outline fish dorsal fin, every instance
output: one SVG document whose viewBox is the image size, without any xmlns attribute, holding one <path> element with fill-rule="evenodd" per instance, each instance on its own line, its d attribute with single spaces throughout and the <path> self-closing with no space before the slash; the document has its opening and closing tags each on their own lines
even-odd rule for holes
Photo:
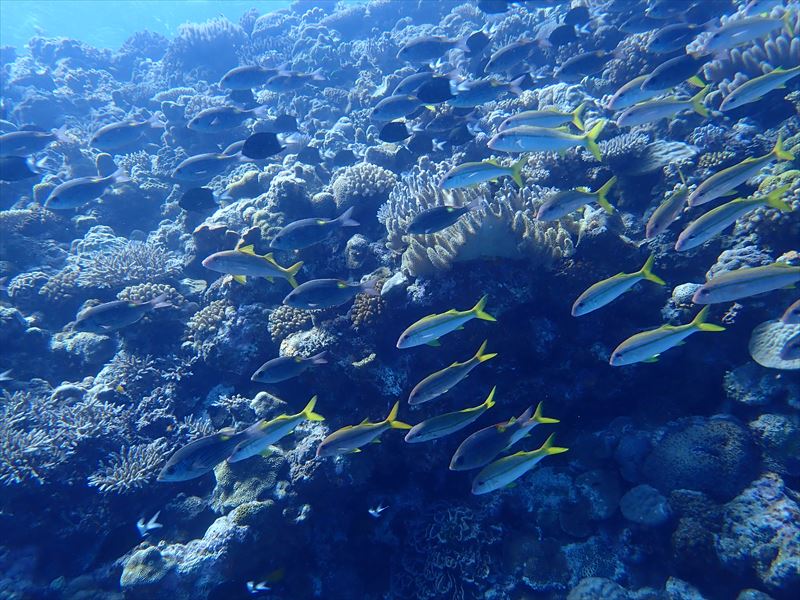
<svg viewBox="0 0 800 600">
<path fill-rule="evenodd" d="M 254 246 L 255 245 L 249 244 L 251 245 L 244 246 L 237 248 L 237 251 L 247 254 L 251 255 L 255 255 Z"/>
<path fill-rule="evenodd" d="M 455 309 L 451 309 L 441 314 L 448 315 L 455 315 L 459 314 L 459 311 Z M 435 313 L 434 315 L 430 315 L 432 316 L 436 316 Z"/>
<path fill-rule="evenodd" d="M 366 418 L 358 425 L 362 425 L 369 424 L 369 420 L 370 419 Z"/>
</svg>

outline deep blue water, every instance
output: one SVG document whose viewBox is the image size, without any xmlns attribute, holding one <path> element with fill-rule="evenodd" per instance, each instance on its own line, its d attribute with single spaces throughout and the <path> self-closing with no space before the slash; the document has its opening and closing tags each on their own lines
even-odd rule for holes
<svg viewBox="0 0 800 600">
<path fill-rule="evenodd" d="M 800 591 L 800 332 L 797 284 L 800 279 L 800 19 L 797 1 L 532 0 L 315 2 L 56 2 L 3 0 L 0 14 L 0 599 L 516 599 L 647 598 L 784 600 Z"/>
</svg>

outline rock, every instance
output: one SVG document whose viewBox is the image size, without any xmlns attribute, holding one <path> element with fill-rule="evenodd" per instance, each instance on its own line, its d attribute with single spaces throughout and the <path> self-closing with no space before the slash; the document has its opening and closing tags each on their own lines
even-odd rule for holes
<svg viewBox="0 0 800 600">
<path fill-rule="evenodd" d="M 125 562 L 120 579 L 120 585 L 127 598 L 139 598 L 143 599 L 152 598 L 156 595 L 165 591 L 169 587 L 164 580 L 175 574 L 170 572 L 172 566 L 162 555 L 158 548 L 150 546 L 135 551 Z"/>
<path fill-rule="evenodd" d="M 649 485 L 643 484 L 631 489 L 623 495 L 619 503 L 621 512 L 625 518 L 632 522 L 649 527 L 656 527 L 668 521 L 671 513 L 667 499 L 657 490 Z"/>
<path fill-rule="evenodd" d="M 602 598 L 604 600 L 628 600 L 629 596 L 626 590 L 620 585 L 609 579 L 598 577 L 589 577 L 581 580 L 568 594 L 567 600 L 597 600 Z"/>
<path fill-rule="evenodd" d="M 84 367 L 101 365 L 111 359 L 116 352 L 117 344 L 115 340 L 107 336 L 86 332 L 67 331 L 57 333 L 51 338 L 50 347 L 53 354 L 57 355 L 68 364 L 77 365 Z"/>
<path fill-rule="evenodd" d="M 589 505 L 589 512 L 591 520 L 604 520 L 610 518 L 617 509 L 621 494 L 619 479 L 616 473 L 612 471 L 596 469 L 582 474 L 576 478 L 575 484 L 579 492 L 587 501 Z"/>
<path fill-rule="evenodd" d="M 408 279 L 402 271 L 398 271 L 384 282 L 381 291 L 381 297 L 385 297 L 402 291 L 407 287 Z"/>
<path fill-rule="evenodd" d="M 737 596 L 736 600 L 773 600 L 772 596 L 758 590 L 752 589 L 745 589 L 740 592 Z"/>
<path fill-rule="evenodd" d="M 767 473 L 724 506 L 722 527 L 716 541 L 717 554 L 724 565 L 733 571 L 752 570 L 766 587 L 772 590 L 800 589 L 800 516 L 800 508 L 795 500 L 787 495 L 783 481 L 777 474 Z"/>
<path fill-rule="evenodd" d="M 666 596 L 668 600 L 705 600 L 705 597 L 701 594 L 699 590 L 690 584 L 680 579 L 673 577 L 669 577 L 665 585 Z"/>
</svg>

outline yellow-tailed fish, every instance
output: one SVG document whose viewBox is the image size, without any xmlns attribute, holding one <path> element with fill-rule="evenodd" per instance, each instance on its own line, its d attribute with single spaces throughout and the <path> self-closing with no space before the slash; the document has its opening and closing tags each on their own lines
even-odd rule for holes
<svg viewBox="0 0 800 600">
<path fill-rule="evenodd" d="M 253 245 L 249 245 L 230 250 L 214 253 L 203 260 L 202 265 L 210 270 L 231 275 L 236 282 L 244 284 L 247 277 L 262 277 L 268 279 L 271 283 L 276 277 L 286 279 L 293 288 L 298 286 L 295 276 L 304 263 L 301 261 L 287 268 L 281 267 L 274 259 L 271 253 L 262 256 L 255 253 Z"/>
<path fill-rule="evenodd" d="M 777 89 L 786 88 L 785 83 L 800 74 L 800 65 L 789 69 L 777 68 L 763 75 L 748 80 L 733 90 L 725 97 L 720 105 L 720 111 L 732 110 L 753 102 L 758 101 L 771 92 Z"/>
<path fill-rule="evenodd" d="M 246 434 L 245 439 L 238 444 L 231 455 L 227 458 L 227 462 L 232 463 L 263 453 L 271 446 L 290 433 L 303 421 L 323 421 L 325 417 L 313 411 L 318 398 L 314 395 L 303 410 L 296 414 L 290 415 L 284 414 L 270 420 L 262 419 L 249 427 L 243 432 Z"/>
<path fill-rule="evenodd" d="M 446 436 L 463 429 L 476 420 L 485 412 L 495 404 L 494 398 L 496 387 L 493 387 L 489 395 L 483 403 L 477 406 L 436 416 L 421 422 L 411 428 L 405 436 L 405 441 L 411 443 L 425 442 Z"/>
<path fill-rule="evenodd" d="M 539 449 L 532 451 L 521 451 L 493 462 L 488 465 L 480 471 L 473 481 L 472 488 L 472 493 L 478 496 L 507 486 L 524 475 L 534 467 L 544 458 L 548 456 L 567 452 L 568 448 L 554 446 L 554 440 L 555 434 L 551 434 Z"/>
<path fill-rule="evenodd" d="M 223 461 L 233 452 L 237 445 L 247 437 L 247 431 L 237 432 L 232 428 L 225 428 L 214 434 L 209 435 L 193 441 L 177 450 L 169 459 L 159 474 L 157 479 L 161 482 L 176 482 L 190 480 L 201 476 L 213 470 L 215 466 Z"/>
<path fill-rule="evenodd" d="M 717 173 L 699 185 L 688 197 L 688 205 L 692 207 L 704 204 L 729 193 L 760 172 L 762 168 L 775 160 L 794 160 L 794 155 L 784 149 L 781 135 L 779 135 L 775 146 L 771 152 L 761 157 L 748 158 L 739 163 Z"/>
<path fill-rule="evenodd" d="M 402 349 L 421 345 L 440 346 L 439 338 L 452 332 L 463 328 L 463 325 L 474 318 L 495 322 L 495 318 L 484 310 L 487 302 L 488 296 L 484 294 L 472 309 L 461 311 L 452 309 L 444 313 L 430 315 L 422 318 L 411 325 L 400 335 L 396 347 Z"/>
<path fill-rule="evenodd" d="M 534 411 L 532 406 L 525 410 L 520 416 L 479 430 L 467 437 L 459 446 L 452 458 L 449 466 L 450 470 L 459 471 L 475 469 L 490 463 L 495 457 L 512 446 L 518 441 L 526 436 L 536 425 L 559 423 L 557 419 L 542 417 L 542 403 L 540 402 Z"/>
<path fill-rule="evenodd" d="M 415 405 L 430 401 L 445 393 L 468 376 L 473 369 L 483 362 L 495 357 L 497 353 L 484 353 L 488 341 L 484 341 L 474 356 L 463 363 L 456 362 L 447 367 L 429 375 L 417 384 L 410 393 L 408 401 L 410 405 Z"/>
<path fill-rule="evenodd" d="M 670 97 L 646 101 L 632 106 L 626 109 L 621 113 L 616 122 L 618 127 L 631 127 L 645 124 L 672 117 L 686 110 L 693 110 L 700 115 L 707 118 L 709 113 L 703 102 L 711 87 L 707 85 L 691 98 Z"/>
<path fill-rule="evenodd" d="M 675 251 L 685 251 L 699 246 L 713 238 L 730 226 L 741 217 L 760 206 L 768 206 L 783 212 L 789 212 L 793 209 L 785 202 L 781 198 L 792 186 L 786 185 L 769 193 L 768 195 L 750 198 L 738 198 L 713 209 L 692 222 L 682 231 L 677 240 L 675 246 Z"/>
<path fill-rule="evenodd" d="M 579 316 L 587 314 L 608 304 L 629 290 L 637 283 L 644 280 L 650 281 L 665 286 L 665 281 L 651 272 L 655 257 L 651 255 L 639 271 L 632 273 L 621 273 L 593 284 L 577 298 L 572 307 L 572 316 Z"/>
<path fill-rule="evenodd" d="M 623 110 L 637 104 L 654 98 L 662 94 L 664 90 L 645 90 L 641 89 L 641 85 L 648 76 L 648 74 L 644 74 L 633 79 L 619 88 L 607 102 L 605 108 L 615 111 L 619 110 Z"/>
<path fill-rule="evenodd" d="M 563 112 L 554 108 L 541 110 L 530 111 L 526 111 L 515 114 L 505 119 L 498 127 L 498 131 L 504 131 L 511 128 L 521 126 L 529 126 L 551 128 L 559 127 L 571 122 L 581 131 L 585 130 L 585 125 L 582 119 L 583 113 L 586 107 L 586 101 L 571 112 Z"/>
<path fill-rule="evenodd" d="M 685 185 L 681 186 L 671 194 L 657 207 L 648 220 L 646 227 L 645 239 L 651 239 L 656 237 L 665 231 L 677 218 L 681 213 L 686 204 L 688 193 L 688 188 Z"/>
<path fill-rule="evenodd" d="M 370 443 L 377 442 L 379 437 L 386 431 L 390 429 L 411 429 L 411 425 L 398 421 L 397 416 L 399 405 L 399 401 L 394 404 L 386 420 L 374 423 L 370 422 L 366 419 L 358 425 L 344 427 L 328 435 L 320 444 L 317 450 L 316 457 L 323 457 L 333 456 L 355 452 L 360 452 L 360 448 Z"/>
<path fill-rule="evenodd" d="M 513 127 L 499 132 L 489 140 L 488 145 L 492 150 L 512 152 L 561 152 L 576 146 L 584 146 L 598 161 L 602 160 L 601 153 L 596 141 L 606 124 L 607 120 L 602 120 L 595 124 L 589 131 L 579 135 L 570 133 L 564 129 L 553 129 L 540 127 L 526 126 Z"/>
<path fill-rule="evenodd" d="M 609 214 L 615 213 L 615 209 L 607 200 L 608 193 L 617 180 L 616 176 L 613 176 L 594 193 L 584 187 L 558 192 L 548 197 L 539 208 L 536 217 L 539 220 L 549 221 L 561 218 L 583 206 L 590 203 L 597 203 Z"/>
<path fill-rule="evenodd" d="M 783 288 L 792 286 L 800 281 L 800 267 L 784 263 L 775 263 L 764 266 L 738 269 L 722 273 L 709 280 L 698 289 L 693 296 L 692 301 L 696 304 L 709 304 L 733 301 L 759 294 Z"/>
<path fill-rule="evenodd" d="M 454 189 L 468 187 L 495 180 L 502 176 L 510 176 L 519 188 L 523 186 L 521 171 L 528 158 L 524 156 L 509 166 L 503 166 L 494 160 L 486 160 L 479 162 L 469 162 L 458 165 L 449 170 L 444 176 L 440 185 L 444 189 Z"/>
<path fill-rule="evenodd" d="M 716 332 L 725 331 L 724 327 L 705 322 L 709 307 L 705 307 L 697 315 L 691 323 L 678 326 L 664 325 L 656 329 L 642 332 L 634 335 L 624 341 L 612 352 L 609 363 L 613 366 L 622 366 L 642 362 L 655 362 L 660 354 L 683 343 L 686 338 L 699 331 L 710 332 Z"/>
</svg>

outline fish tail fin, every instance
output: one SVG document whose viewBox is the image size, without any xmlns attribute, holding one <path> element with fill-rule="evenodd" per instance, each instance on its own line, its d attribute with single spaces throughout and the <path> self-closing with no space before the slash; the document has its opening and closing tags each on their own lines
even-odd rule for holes
<svg viewBox="0 0 800 600">
<path fill-rule="evenodd" d="M 160 119 L 157 113 L 153 113 L 145 122 L 149 127 L 156 128 L 163 128 L 166 126 L 165 122 Z"/>
<path fill-rule="evenodd" d="M 319 353 L 310 357 L 309 360 L 314 364 L 326 364 L 329 362 L 326 358 L 327 351 L 323 351 Z"/>
<path fill-rule="evenodd" d="M 397 416 L 399 409 L 399 400 L 393 406 L 390 412 L 385 421 L 393 429 L 411 429 L 412 426 L 403 422 L 397 420 Z"/>
<path fill-rule="evenodd" d="M 655 258 L 655 254 L 651 254 L 639 272 L 639 274 L 647 280 L 660 285 L 666 285 L 666 282 L 652 272 L 652 268 L 654 264 Z"/>
<path fill-rule="evenodd" d="M 455 44 L 454 48 L 466 53 L 472 53 L 468 43 L 468 40 L 471 34 L 468 34 L 458 39 Z"/>
<path fill-rule="evenodd" d="M 354 207 L 349 207 L 345 212 L 340 215 L 337 219 L 341 227 L 353 227 L 361 225 L 359 222 L 351 218 L 352 214 L 354 210 Z"/>
<path fill-rule="evenodd" d="M 617 176 L 613 176 L 597 190 L 597 202 L 607 213 L 612 214 L 616 211 L 607 199 L 608 193 L 617 180 Z"/>
<path fill-rule="evenodd" d="M 794 155 L 790 152 L 785 150 L 783 146 L 783 136 L 779 133 L 774 149 L 773 147 L 772 153 L 777 159 L 782 160 L 786 160 L 790 161 L 795 159 Z"/>
<path fill-rule="evenodd" d="M 168 301 L 168 293 L 163 293 L 149 301 L 152 309 L 155 309 L 172 307 L 174 305 Z"/>
<path fill-rule="evenodd" d="M 376 276 L 361 285 L 361 291 L 369 296 L 379 296 L 380 292 L 377 287 L 378 279 Z"/>
<path fill-rule="evenodd" d="M 114 184 L 119 184 L 124 183 L 132 181 L 125 171 L 124 168 L 120 167 L 113 173 L 109 176 L 112 178 Z"/>
<path fill-rule="evenodd" d="M 586 102 L 582 102 L 572 113 L 572 122 L 580 131 L 585 131 L 585 124 L 582 118 L 584 112 L 586 108 Z"/>
<path fill-rule="evenodd" d="M 317 397 L 315 394 L 309 401 L 301 413 L 307 420 L 312 421 L 325 421 L 324 417 L 313 410 L 315 407 L 317 401 Z"/>
<path fill-rule="evenodd" d="M 295 277 L 304 264 L 303 261 L 299 261 L 286 269 L 287 280 L 293 288 L 298 287 L 298 283 Z"/>
<path fill-rule="evenodd" d="M 608 122 L 606 119 L 602 119 L 596 124 L 589 131 L 584 134 L 584 143 L 586 147 L 590 152 L 598 161 L 602 161 L 602 155 L 596 141 Z"/>
<path fill-rule="evenodd" d="M 709 92 L 712 86 L 706 85 L 696 95 L 691 98 L 691 102 L 693 110 L 700 115 L 706 118 L 710 117 L 709 116 L 709 112 L 704 103 L 704 99 Z"/>
<path fill-rule="evenodd" d="M 493 407 L 496 403 L 494 399 L 496 389 L 495 385 L 491 390 L 488 396 L 484 402 L 483 405 L 486 409 Z"/>
<path fill-rule="evenodd" d="M 546 455 L 553 455 L 563 453 L 568 451 L 568 448 L 554 446 L 554 442 L 555 434 L 551 434 L 539 449 L 538 451 Z"/>
<path fill-rule="evenodd" d="M 691 323 L 691 325 L 699 331 L 716 332 L 724 331 L 725 327 L 705 322 L 710 308 L 708 304 L 698 313 Z"/>
<path fill-rule="evenodd" d="M 540 424 L 552 424 L 559 423 L 561 420 L 546 417 L 542 416 L 542 412 L 543 402 L 540 402 L 537 406 L 531 419 L 536 422 Z"/>
<path fill-rule="evenodd" d="M 265 105 L 262 105 L 255 108 L 250 111 L 253 116 L 259 118 L 264 118 L 269 116 L 269 106 Z"/>
<path fill-rule="evenodd" d="M 497 356 L 497 353 L 485 353 L 486 347 L 489 340 L 485 340 L 481 345 L 477 351 L 474 357 L 479 363 L 487 361 Z"/>
<path fill-rule="evenodd" d="M 695 75 L 686 80 L 689 84 L 695 87 L 702 88 L 706 87 L 706 82 L 701 78 L 697 75 Z"/>
<path fill-rule="evenodd" d="M 527 155 L 524 155 L 511 165 L 511 176 L 513 180 L 519 188 L 523 188 L 523 181 L 521 172 L 523 167 L 527 164 Z"/>
<path fill-rule="evenodd" d="M 788 184 L 769 193 L 765 199 L 767 205 L 782 212 L 790 212 L 793 210 L 791 206 L 781 198 L 792 186 Z"/>
<path fill-rule="evenodd" d="M 72 141 L 70 137 L 66 134 L 68 127 L 66 123 L 56 129 L 52 130 L 53 134 L 59 142 L 64 143 L 68 143 Z"/>
<path fill-rule="evenodd" d="M 524 90 L 521 88 L 521 84 L 525 81 L 525 75 L 523 75 L 511 81 L 508 88 L 509 92 L 515 96 L 518 96 L 522 94 Z"/>
<path fill-rule="evenodd" d="M 319 67 L 310 73 L 311 80 L 316 81 L 325 81 L 326 79 L 323 68 Z"/>
<path fill-rule="evenodd" d="M 483 295 L 479 300 L 470 312 L 474 313 L 474 316 L 479 319 L 489 321 L 497 321 L 493 316 L 484 311 L 488 299 L 488 295 Z"/>
</svg>

